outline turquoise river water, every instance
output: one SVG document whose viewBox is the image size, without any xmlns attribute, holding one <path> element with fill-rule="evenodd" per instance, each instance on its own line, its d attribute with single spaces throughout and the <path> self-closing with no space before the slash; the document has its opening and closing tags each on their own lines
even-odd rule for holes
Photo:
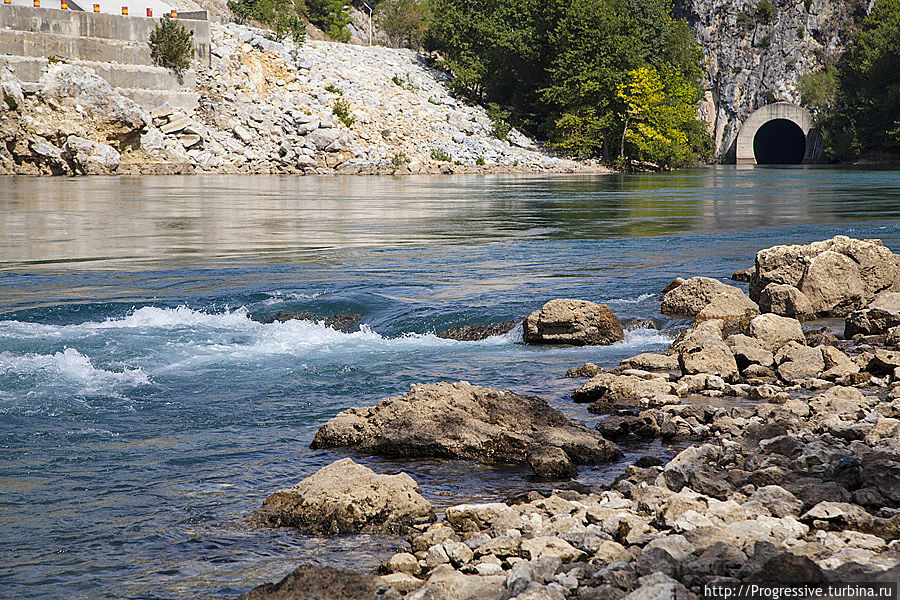
<svg viewBox="0 0 900 600">
<path fill-rule="evenodd" d="M 809 242 L 838 234 L 878 238 L 900 251 L 900 171 L 869 169 L 720 167 L 660 175 L 410 177 L 406 178 L 187 177 L 3 179 L 0 190 L 0 598 L 226 598 L 281 577 L 300 561 L 372 569 L 403 541 L 381 536 L 308 537 L 288 530 L 254 529 L 246 518 L 270 492 L 293 484 L 327 463 L 349 455 L 380 472 L 408 471 L 438 508 L 464 501 L 502 498 L 540 487 L 523 468 L 491 468 L 464 462 L 394 461 L 308 448 L 316 429 L 340 410 L 404 392 L 413 383 L 460 379 L 541 396 L 573 417 L 592 423 L 596 419 L 568 399 L 579 382 L 561 375 L 588 360 L 610 367 L 626 356 L 665 347 L 680 325 L 659 315 L 659 291 L 676 276 L 704 275 L 721 278 L 752 265 L 756 250 L 776 244 Z M 537 348 L 521 345 L 515 333 L 479 342 L 454 342 L 433 335 L 448 326 L 518 319 L 557 296 L 607 303 L 623 321 L 640 316 L 657 320 L 663 330 L 638 329 L 610 348 Z M 259 323 L 282 310 L 362 313 L 362 325 L 345 334 L 310 322 Z M 606 483 L 643 453 L 668 458 L 678 449 L 651 445 L 628 448 L 620 464 L 582 469 L 579 482 Z"/>
</svg>

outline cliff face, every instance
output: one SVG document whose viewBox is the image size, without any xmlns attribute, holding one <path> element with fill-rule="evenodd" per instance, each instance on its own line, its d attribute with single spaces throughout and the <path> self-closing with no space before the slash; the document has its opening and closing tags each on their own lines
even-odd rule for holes
<svg viewBox="0 0 900 600">
<path fill-rule="evenodd" d="M 700 108 L 715 140 L 716 158 L 723 162 L 733 161 L 735 142 L 743 121 L 757 108 L 776 101 L 800 103 L 798 86 L 801 75 L 817 70 L 835 61 L 843 51 L 854 23 L 861 19 L 869 8 L 864 0 L 675 0 L 676 17 L 687 19 L 707 61 L 707 71 L 704 82 L 706 93 Z"/>
</svg>

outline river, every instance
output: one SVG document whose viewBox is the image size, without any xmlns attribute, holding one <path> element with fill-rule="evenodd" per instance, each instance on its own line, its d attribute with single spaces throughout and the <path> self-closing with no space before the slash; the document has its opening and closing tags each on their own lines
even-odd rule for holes
<svg viewBox="0 0 900 600">
<path fill-rule="evenodd" d="M 595 418 L 568 399 L 580 380 L 562 378 L 567 369 L 590 361 L 609 367 L 638 352 L 663 349 L 682 323 L 659 314 L 660 290 L 676 276 L 703 275 L 722 278 L 752 265 L 756 250 L 780 243 L 805 243 L 839 234 L 878 239 L 900 251 L 900 172 L 865 168 L 750 168 L 720 167 L 658 175 L 387 177 L 326 178 L 214 176 L 115 178 L 11 178 L 0 181 L 0 576 L 5 594 L 18 598 L 230 598 L 263 582 L 277 580 L 302 560 L 370 570 L 403 542 L 382 536 L 307 537 L 288 530 L 254 529 L 246 519 L 270 492 L 289 486 L 346 452 L 309 450 L 315 430 L 338 411 L 406 391 L 411 383 L 459 379 L 541 396 L 570 415 L 592 424 Z M 479 342 L 454 342 L 433 335 L 450 326 L 518 319 L 558 296 L 607 303 L 622 320 L 652 318 L 662 329 L 636 329 L 614 347 L 526 348 L 513 333 Z M 502 498 L 542 486 L 520 468 L 492 468 L 461 462 L 385 460 L 353 456 L 379 472 L 408 471 L 438 508 L 463 501 Z M 362 314 L 361 325 L 346 334 L 307 321 L 267 324 L 259 322 L 284 310 Z M 677 449 L 656 444 L 629 448 L 620 464 L 581 469 L 579 482 L 607 483 L 640 455 L 671 457 Z"/>
</svg>

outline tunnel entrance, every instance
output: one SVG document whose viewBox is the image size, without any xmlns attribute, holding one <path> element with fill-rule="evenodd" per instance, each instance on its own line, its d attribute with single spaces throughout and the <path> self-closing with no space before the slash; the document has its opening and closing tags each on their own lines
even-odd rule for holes
<svg viewBox="0 0 900 600">
<path fill-rule="evenodd" d="M 801 127 L 792 121 L 787 119 L 778 118 L 766 122 L 759 127 L 753 139 L 753 151 L 757 164 L 801 164 L 804 158 L 806 147 L 806 137 Z"/>
</svg>

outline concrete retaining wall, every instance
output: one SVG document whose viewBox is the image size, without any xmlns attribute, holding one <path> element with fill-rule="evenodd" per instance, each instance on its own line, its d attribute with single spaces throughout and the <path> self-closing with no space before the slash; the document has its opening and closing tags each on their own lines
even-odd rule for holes
<svg viewBox="0 0 900 600">
<path fill-rule="evenodd" d="M 124 17 L 116 15 L 15 6 L 0 6 L 0 28 L 31 33 L 46 33 L 83 38 L 96 38 L 129 42 L 146 42 L 160 19 L 135 16 Z M 209 23 L 205 20 L 178 18 L 193 34 L 193 42 L 195 50 L 195 59 L 209 63 Z M 2 53 L 10 53 L 3 46 Z M 74 56 L 62 58 L 79 58 Z"/>
</svg>

